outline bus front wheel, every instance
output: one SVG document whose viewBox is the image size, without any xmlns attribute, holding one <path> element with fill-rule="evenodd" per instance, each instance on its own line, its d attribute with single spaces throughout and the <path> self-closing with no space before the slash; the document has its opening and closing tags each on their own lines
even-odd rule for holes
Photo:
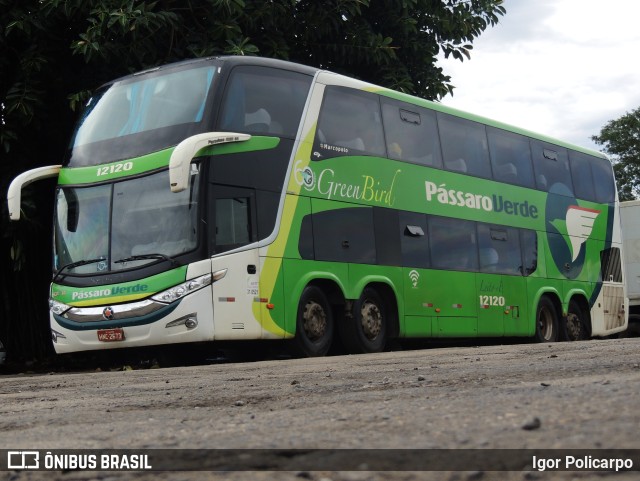
<svg viewBox="0 0 640 481">
<path fill-rule="evenodd" d="M 297 312 L 296 329 L 296 333 L 293 344 L 295 353 L 302 356 L 310 357 L 325 356 L 330 348 L 333 340 L 334 326 L 334 320 L 332 310 L 327 298 L 322 289 L 316 286 L 307 286 L 304 290 L 300 299 Z"/>
<path fill-rule="evenodd" d="M 357 353 L 382 352 L 386 346 L 388 317 L 386 306 L 378 292 L 372 288 L 365 288 L 361 296 L 354 304 L 351 313 L 340 325 L 340 331 L 342 343 L 350 352 Z"/>
<path fill-rule="evenodd" d="M 539 342 L 554 342 L 558 340 L 558 330 L 559 325 L 557 311 L 552 301 L 547 297 L 542 297 L 538 304 L 536 315 L 536 321 L 535 340 Z"/>
</svg>

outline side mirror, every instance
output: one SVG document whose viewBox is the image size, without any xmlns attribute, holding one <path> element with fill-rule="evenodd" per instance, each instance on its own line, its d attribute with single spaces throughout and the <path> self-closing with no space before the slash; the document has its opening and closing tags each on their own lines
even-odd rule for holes
<svg viewBox="0 0 640 481">
<path fill-rule="evenodd" d="M 223 132 L 210 132 L 195 135 L 187 138 L 178 144 L 171 155 L 169 164 L 170 187 L 172 192 L 180 192 L 188 188 L 190 176 L 189 174 L 191 161 L 202 148 L 224 143 L 246 141 L 250 139 L 251 135 L 247 134 Z"/>
<path fill-rule="evenodd" d="M 7 194 L 7 201 L 10 220 L 16 221 L 20 219 L 21 213 L 20 204 L 21 206 L 21 193 L 23 188 L 35 181 L 57 176 L 59 173 L 62 166 L 60 164 L 32 169 L 17 176 L 10 184 Z"/>
</svg>

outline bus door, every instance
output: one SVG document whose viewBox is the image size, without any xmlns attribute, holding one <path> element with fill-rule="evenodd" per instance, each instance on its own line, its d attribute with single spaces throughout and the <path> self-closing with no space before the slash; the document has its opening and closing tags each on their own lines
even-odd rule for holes
<svg viewBox="0 0 640 481">
<path fill-rule="evenodd" d="M 525 321 L 527 305 L 526 279 L 523 275 L 523 257 L 521 251 L 521 243 L 519 230 L 514 228 L 484 224 L 478 224 L 479 273 L 476 278 L 476 287 L 478 311 L 478 330 L 480 336 L 522 335 L 528 331 Z"/>
<path fill-rule="evenodd" d="M 254 189 L 216 184 L 212 183 L 209 187 L 209 218 L 210 229 L 209 250 L 213 253 L 212 268 L 213 273 L 226 269 L 224 277 L 213 284 L 214 324 L 214 339 L 260 339 L 262 334 L 261 321 L 254 313 L 254 303 L 259 302 L 259 287 L 260 262 L 258 249 L 237 250 L 257 240 L 256 197 Z"/>
<path fill-rule="evenodd" d="M 405 315 L 404 322 L 404 333 L 405 337 L 431 337 L 433 334 L 432 330 L 433 314 L 434 314 L 431 289 L 431 285 L 427 280 L 429 277 L 426 270 L 417 268 L 408 268 L 403 268 L 404 280 L 404 311 Z"/>
<path fill-rule="evenodd" d="M 445 217 L 429 216 L 428 222 L 431 262 L 431 272 L 428 280 L 433 298 L 428 302 L 433 305 L 434 323 L 433 335 L 437 337 L 476 337 L 478 329 L 475 278 L 478 267 L 477 235 L 475 222 L 466 220 Z"/>
<path fill-rule="evenodd" d="M 526 332 L 525 320 L 527 303 L 525 278 L 521 276 L 493 275 L 481 273 L 477 275 L 476 281 L 478 310 L 478 330 L 479 336 L 492 337 L 490 336 L 517 335 Z"/>
<path fill-rule="evenodd" d="M 430 265 L 429 240 L 426 215 L 408 212 L 399 212 L 399 230 L 401 242 L 401 249 L 404 283 L 404 336 L 409 337 L 429 337 L 433 336 L 432 325 L 434 312 L 432 304 L 434 299 L 431 290 L 432 284 L 429 277 L 427 269 Z"/>
</svg>

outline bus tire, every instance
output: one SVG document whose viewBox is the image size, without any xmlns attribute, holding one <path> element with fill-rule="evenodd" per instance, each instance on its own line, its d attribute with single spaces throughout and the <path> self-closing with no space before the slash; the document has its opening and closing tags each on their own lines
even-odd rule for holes
<svg viewBox="0 0 640 481">
<path fill-rule="evenodd" d="M 580 305 L 576 300 L 572 299 L 569 304 L 567 316 L 563 317 L 561 324 L 561 339 L 565 341 L 578 341 L 588 339 L 588 332 L 586 322 L 586 316 Z"/>
<path fill-rule="evenodd" d="M 334 330 L 334 318 L 332 310 L 327 298 L 322 289 L 313 285 L 305 287 L 300 299 L 297 312 L 296 327 L 296 333 L 293 344 L 295 354 L 305 357 L 316 357 L 326 355 L 332 345 Z"/>
<path fill-rule="evenodd" d="M 539 301 L 536 313 L 536 326 L 534 338 L 538 342 L 544 343 L 549 342 L 557 342 L 559 335 L 559 324 L 557 311 L 555 306 L 551 300 L 548 297 L 544 296 Z"/>
<path fill-rule="evenodd" d="M 388 328 L 388 311 L 383 299 L 374 288 L 366 287 L 359 299 L 353 305 L 351 315 L 346 317 L 341 324 L 340 334 L 342 342 L 349 352 L 356 353 L 370 353 L 383 351 L 386 345 Z"/>
</svg>

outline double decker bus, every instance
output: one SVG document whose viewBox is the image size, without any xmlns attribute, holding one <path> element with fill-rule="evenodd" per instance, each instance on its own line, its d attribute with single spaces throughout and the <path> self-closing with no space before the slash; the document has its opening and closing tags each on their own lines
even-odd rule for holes
<svg viewBox="0 0 640 481">
<path fill-rule="evenodd" d="M 621 236 L 616 190 L 611 164 L 604 155 L 441 105 L 326 71 L 281 61 L 251 57 L 216 57 L 171 64 L 118 79 L 97 90 L 80 118 L 63 164 L 35 169 L 16 177 L 7 196 L 11 218 L 19 219 L 21 187 L 37 179 L 56 176 L 53 277 L 50 292 L 50 323 L 56 353 L 101 349 L 231 340 L 286 339 L 301 356 L 324 356 L 335 341 L 354 353 L 382 351 L 390 339 L 521 336 L 548 342 L 606 336 L 626 329 L 626 301 L 621 270 Z"/>
</svg>

